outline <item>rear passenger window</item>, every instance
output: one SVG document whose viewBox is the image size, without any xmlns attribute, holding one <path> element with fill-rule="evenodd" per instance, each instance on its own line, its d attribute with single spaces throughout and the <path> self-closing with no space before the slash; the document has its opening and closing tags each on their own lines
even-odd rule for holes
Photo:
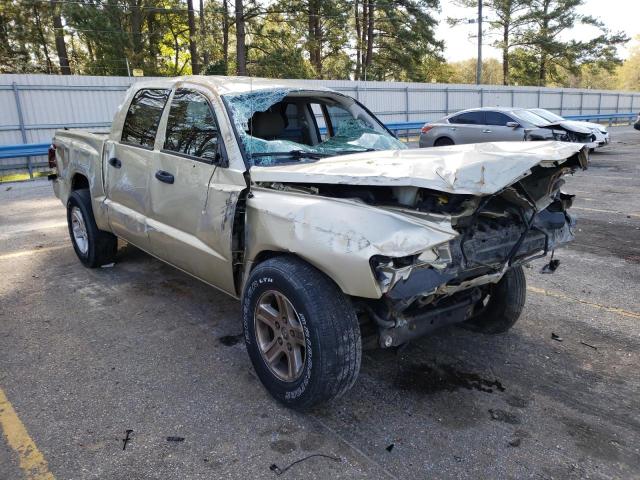
<svg viewBox="0 0 640 480">
<path fill-rule="evenodd" d="M 178 153 L 212 162 L 216 159 L 218 151 L 219 130 L 215 116 L 207 99 L 202 95 L 194 91 L 183 89 L 177 89 L 173 97 L 168 117 L 164 150 Z"/>
<path fill-rule="evenodd" d="M 500 126 L 506 126 L 507 123 L 513 121 L 512 119 L 503 113 L 491 111 L 487 111 L 485 114 L 485 121 L 487 125 Z"/>
<path fill-rule="evenodd" d="M 475 124 L 479 125 L 484 124 L 484 112 L 467 112 L 458 115 L 449 119 L 449 123 L 460 124 Z"/>
<path fill-rule="evenodd" d="M 161 89 L 143 89 L 136 93 L 129 107 L 125 120 L 122 133 L 121 141 L 130 144 L 141 146 L 147 148 L 153 148 L 159 121 L 169 94 L 169 90 Z"/>
</svg>

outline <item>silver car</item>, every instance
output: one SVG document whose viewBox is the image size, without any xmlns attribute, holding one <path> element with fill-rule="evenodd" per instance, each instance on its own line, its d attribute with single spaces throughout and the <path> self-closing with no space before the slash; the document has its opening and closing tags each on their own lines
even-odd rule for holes
<svg viewBox="0 0 640 480">
<path fill-rule="evenodd" d="M 545 109 L 538 108 L 534 108 L 529 110 L 551 123 L 555 123 L 564 122 L 571 125 L 579 126 L 591 129 L 594 136 L 594 140 L 597 144 L 598 148 L 599 147 L 609 144 L 610 136 L 607 127 L 597 123 L 569 120 L 564 119 L 563 117 Z"/>
<path fill-rule="evenodd" d="M 545 140 L 555 140 L 582 143 L 592 147 L 593 137 L 592 131 L 588 128 L 565 124 L 565 122 L 551 124 L 546 120 L 526 109 L 511 107 L 485 107 L 465 110 L 452 114 L 435 122 L 426 124 L 422 127 L 419 143 L 420 147 L 435 147 L 448 145 L 504 141 Z"/>
</svg>

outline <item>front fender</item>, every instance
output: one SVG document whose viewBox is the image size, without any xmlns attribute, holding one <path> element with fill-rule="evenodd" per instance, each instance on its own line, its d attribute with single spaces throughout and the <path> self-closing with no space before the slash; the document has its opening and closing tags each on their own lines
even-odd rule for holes
<svg viewBox="0 0 640 480">
<path fill-rule="evenodd" d="M 436 223 L 371 206 L 358 201 L 325 197 L 300 193 L 276 191 L 255 187 L 247 200 L 246 247 L 246 261 L 253 262 L 262 251 L 275 251 L 292 253 L 307 261 L 330 277 L 348 295 L 369 298 L 380 298 L 382 293 L 370 265 L 371 256 L 378 255 L 393 257 L 401 257 L 419 253 L 430 247 L 450 240 L 458 235 L 450 226 L 443 223 Z"/>
</svg>

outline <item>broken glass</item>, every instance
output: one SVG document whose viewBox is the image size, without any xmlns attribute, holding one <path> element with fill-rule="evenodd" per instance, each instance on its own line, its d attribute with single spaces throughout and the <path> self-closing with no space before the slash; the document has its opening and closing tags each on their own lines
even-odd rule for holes
<svg viewBox="0 0 640 480">
<path fill-rule="evenodd" d="M 274 139 L 268 140 L 251 135 L 250 128 L 250 121 L 257 112 L 266 112 L 274 105 L 284 100 L 294 89 L 281 89 L 263 90 L 239 94 L 225 95 L 230 112 L 241 142 L 249 158 L 250 166 L 255 165 L 266 166 L 289 161 L 286 156 L 278 155 L 269 156 L 264 153 L 278 153 L 295 151 L 304 152 L 312 152 L 325 155 L 337 155 L 374 150 L 397 150 L 407 148 L 403 143 L 382 129 L 377 130 L 369 123 L 361 118 L 349 118 L 338 120 L 334 126 L 334 135 L 315 145 L 309 145 L 285 139 Z M 309 100 L 317 101 L 311 95 Z"/>
</svg>

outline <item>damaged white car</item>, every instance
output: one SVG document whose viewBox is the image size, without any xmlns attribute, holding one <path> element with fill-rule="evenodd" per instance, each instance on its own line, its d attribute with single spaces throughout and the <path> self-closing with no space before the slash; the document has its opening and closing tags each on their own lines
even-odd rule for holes
<svg viewBox="0 0 640 480">
<path fill-rule="evenodd" d="M 557 142 L 509 142 L 465 145 L 426 150 L 408 150 L 359 102 L 338 92 L 286 81 L 214 77 L 187 77 L 134 84 L 106 136 L 76 131 L 57 131 L 50 152 L 55 192 L 67 208 L 70 237 L 77 256 L 89 268 L 116 260 L 118 237 L 241 300 L 245 344 L 259 378 L 274 397 L 290 407 L 305 408 L 341 395 L 353 385 L 359 372 L 362 347 L 397 347 L 445 325 L 457 324 L 485 333 L 503 333 L 517 321 L 526 300 L 523 264 L 573 240 L 574 221 L 568 212 L 573 196 L 561 192 L 562 176 L 588 165 L 583 145 Z"/>
</svg>

